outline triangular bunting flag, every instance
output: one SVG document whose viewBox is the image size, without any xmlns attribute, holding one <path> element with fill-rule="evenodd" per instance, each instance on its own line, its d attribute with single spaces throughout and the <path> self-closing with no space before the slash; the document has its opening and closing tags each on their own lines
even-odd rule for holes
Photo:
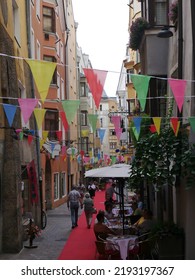
<svg viewBox="0 0 195 280">
<path fill-rule="evenodd" d="M 38 100 L 36 99 L 27 98 L 27 99 L 18 98 L 18 100 L 20 107 L 23 118 L 25 124 L 27 123 L 33 111 L 37 104 Z"/>
<path fill-rule="evenodd" d="M 137 141 L 139 138 L 139 133 L 137 131 L 136 127 L 132 127 L 133 132 L 136 139 Z"/>
<path fill-rule="evenodd" d="M 151 133 L 155 133 L 156 132 L 156 128 L 154 124 L 151 124 L 149 128 L 149 129 Z"/>
<path fill-rule="evenodd" d="M 99 128 L 99 135 L 101 143 L 103 142 L 103 140 L 105 133 L 106 129 L 101 128 L 100 130 Z"/>
<path fill-rule="evenodd" d="M 89 133 L 89 130 L 87 129 L 82 129 L 81 132 L 81 137 L 88 137 Z"/>
<path fill-rule="evenodd" d="M 67 123 L 66 115 L 64 111 L 60 111 L 60 116 L 63 126 L 66 132 L 68 130 L 69 126 L 68 121 Z"/>
<path fill-rule="evenodd" d="M 114 125 L 115 129 L 118 128 L 120 128 L 121 122 L 121 116 L 113 116 L 112 115 L 111 120 Z"/>
<path fill-rule="evenodd" d="M 157 132 L 159 135 L 160 132 L 161 118 L 162 117 L 153 117 L 153 121 Z"/>
<path fill-rule="evenodd" d="M 45 141 L 44 139 L 40 139 L 40 148 L 41 150 Z"/>
<path fill-rule="evenodd" d="M 146 99 L 148 92 L 149 82 L 151 77 L 149 76 L 139 75 L 131 74 L 131 79 L 133 83 L 135 89 L 139 100 L 140 102 L 141 107 L 143 111 L 145 110 L 146 100 Z"/>
<path fill-rule="evenodd" d="M 59 143 L 62 139 L 62 131 L 56 131 L 57 139 L 58 137 Z"/>
<path fill-rule="evenodd" d="M 133 117 L 133 121 L 135 126 L 138 133 L 139 134 L 140 134 L 141 126 L 142 117 L 138 117 L 140 116 L 136 117 Z"/>
<path fill-rule="evenodd" d="M 38 129 L 41 129 L 45 114 L 46 113 L 46 109 L 35 108 L 34 111 L 35 118 L 37 123 Z"/>
<path fill-rule="evenodd" d="M 192 132 L 194 132 L 195 134 L 195 117 L 190 117 L 188 118 L 191 128 Z"/>
<path fill-rule="evenodd" d="M 120 128 L 115 128 L 116 136 L 119 142 L 122 132 L 122 128 L 118 127 Z"/>
<path fill-rule="evenodd" d="M 55 143 L 51 142 L 51 150 L 53 154 L 53 152 L 55 147 Z"/>
<path fill-rule="evenodd" d="M 33 137 L 32 135 L 28 135 L 28 141 L 29 145 L 32 143 Z"/>
<path fill-rule="evenodd" d="M 46 141 L 48 136 L 49 131 L 47 131 L 43 130 L 42 133 L 42 137 L 44 141 Z"/>
<path fill-rule="evenodd" d="M 98 115 L 94 114 L 88 114 L 89 124 L 91 125 L 92 131 L 93 132 L 97 131 L 96 130 L 97 121 Z"/>
<path fill-rule="evenodd" d="M 179 110 L 181 112 L 184 101 L 185 92 L 186 88 L 187 81 L 186 80 L 168 79 L 169 84 L 171 88 L 173 94 Z"/>
<path fill-rule="evenodd" d="M 26 59 L 27 62 L 30 67 L 36 85 L 42 101 L 44 103 L 45 100 L 47 96 L 50 84 L 52 80 L 53 75 L 57 64 L 53 62 L 40 61 L 36 60 L 32 60 Z"/>
<path fill-rule="evenodd" d="M 61 151 L 62 155 L 66 155 L 66 146 L 64 144 L 61 149 Z"/>
<path fill-rule="evenodd" d="M 63 100 L 62 103 L 63 108 L 66 115 L 66 119 L 67 119 L 69 125 L 70 125 L 74 118 L 78 108 L 79 108 L 80 102 L 80 100 Z"/>
<path fill-rule="evenodd" d="M 17 106 L 9 104 L 5 104 L 3 103 L 4 112 L 5 112 L 8 122 L 11 128 L 13 122 L 16 111 L 17 110 Z"/>
<path fill-rule="evenodd" d="M 93 96 L 94 101 L 97 108 L 98 110 L 101 99 L 105 82 L 107 74 L 107 71 L 98 70 L 83 68 L 84 73 L 86 77 L 90 90 Z"/>
<path fill-rule="evenodd" d="M 179 122 L 177 117 L 172 117 L 170 120 L 172 128 L 175 134 L 176 135 L 178 127 L 178 122 Z"/>
</svg>

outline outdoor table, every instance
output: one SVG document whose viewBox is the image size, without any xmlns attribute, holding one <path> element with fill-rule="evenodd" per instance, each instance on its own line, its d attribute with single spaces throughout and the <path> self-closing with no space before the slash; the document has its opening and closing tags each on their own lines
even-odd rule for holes
<svg viewBox="0 0 195 280">
<path fill-rule="evenodd" d="M 112 244 L 117 244 L 119 246 L 120 250 L 121 259 L 126 260 L 128 255 L 127 255 L 129 243 L 130 240 L 130 245 L 132 242 L 132 250 L 138 241 L 138 236 L 136 235 L 123 235 L 121 236 L 111 236 L 107 237 L 108 244 L 109 244 L 109 240 Z"/>
</svg>

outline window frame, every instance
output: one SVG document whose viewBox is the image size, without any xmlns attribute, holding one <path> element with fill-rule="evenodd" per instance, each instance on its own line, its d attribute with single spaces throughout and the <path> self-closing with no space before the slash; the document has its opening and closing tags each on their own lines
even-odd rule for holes
<svg viewBox="0 0 195 280">
<path fill-rule="evenodd" d="M 55 12 L 54 8 L 46 6 L 43 6 L 43 12 L 42 10 L 43 20 L 43 31 L 47 33 L 55 33 L 56 31 L 56 27 Z M 44 19 L 45 19 L 49 20 L 50 18 L 51 24 L 50 28 L 46 28 L 45 26 L 45 22 Z M 45 12 L 46 8 L 47 9 L 51 11 L 51 15 L 50 15 L 46 13 Z"/>
</svg>

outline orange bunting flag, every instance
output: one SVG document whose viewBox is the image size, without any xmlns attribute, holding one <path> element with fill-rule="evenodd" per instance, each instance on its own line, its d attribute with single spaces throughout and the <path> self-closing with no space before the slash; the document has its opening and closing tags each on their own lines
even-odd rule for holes
<svg viewBox="0 0 195 280">
<path fill-rule="evenodd" d="M 179 122 L 177 117 L 173 117 L 169 120 L 171 121 L 171 126 L 175 134 L 176 137 L 177 135 L 179 130 L 180 124 L 180 120 Z"/>
</svg>

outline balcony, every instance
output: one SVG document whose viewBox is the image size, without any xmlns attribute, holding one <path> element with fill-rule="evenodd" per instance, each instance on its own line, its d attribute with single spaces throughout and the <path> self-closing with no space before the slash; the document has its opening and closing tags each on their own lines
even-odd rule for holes
<svg viewBox="0 0 195 280">
<path fill-rule="evenodd" d="M 161 29 L 161 27 L 156 27 L 145 30 L 140 47 L 139 46 L 141 65 L 141 72 L 143 75 L 145 74 L 153 76 L 167 76 L 169 48 L 168 47 L 169 43 L 169 39 L 164 39 L 157 37 L 157 35 Z"/>
</svg>

